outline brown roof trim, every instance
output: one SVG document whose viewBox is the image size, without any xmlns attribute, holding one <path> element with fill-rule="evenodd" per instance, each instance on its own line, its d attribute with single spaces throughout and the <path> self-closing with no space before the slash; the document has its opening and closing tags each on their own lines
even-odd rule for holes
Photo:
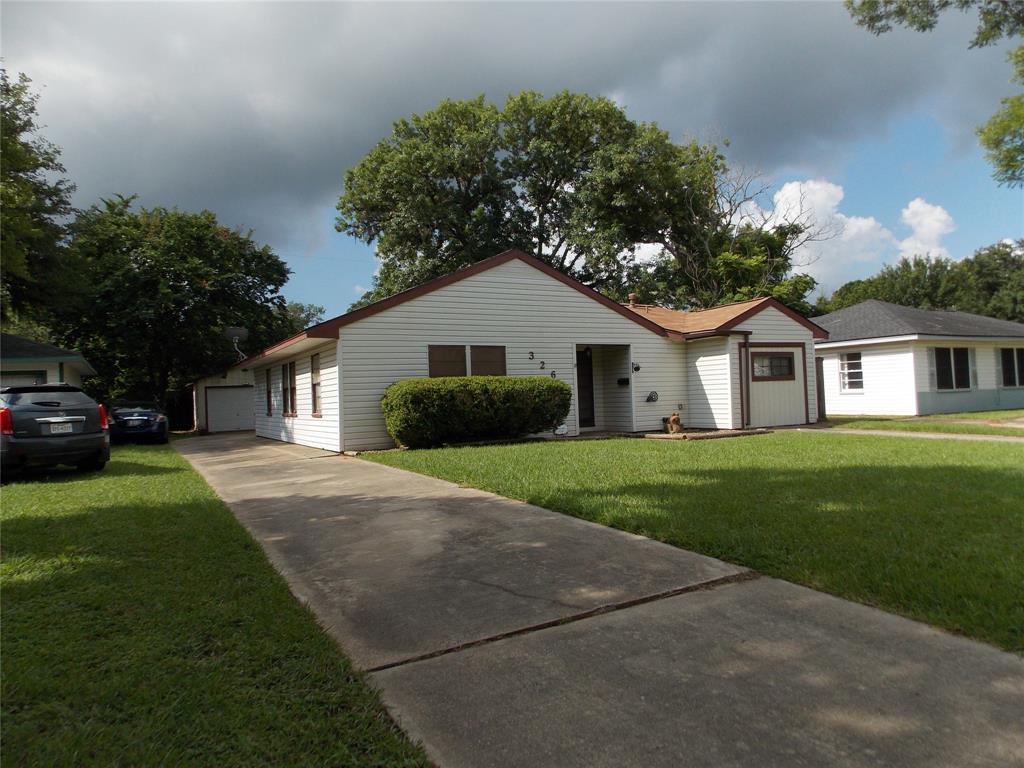
<svg viewBox="0 0 1024 768">
<path fill-rule="evenodd" d="M 343 327 L 498 266 L 517 259 L 554 278 L 652 332 L 662 336 L 673 336 L 658 324 L 640 316 L 591 288 L 518 249 L 511 249 L 356 310 L 333 318 L 311 327 L 238 363 L 236 367 L 249 365 L 267 356 L 305 339 L 327 339 L 338 338 L 338 331 Z"/>
<path fill-rule="evenodd" d="M 731 329 L 768 307 L 773 307 L 787 316 L 810 330 L 814 338 L 828 339 L 828 332 L 803 316 L 772 297 L 765 297 L 758 303 L 754 305 L 749 309 L 722 325 L 717 330 L 722 331 Z"/>
</svg>

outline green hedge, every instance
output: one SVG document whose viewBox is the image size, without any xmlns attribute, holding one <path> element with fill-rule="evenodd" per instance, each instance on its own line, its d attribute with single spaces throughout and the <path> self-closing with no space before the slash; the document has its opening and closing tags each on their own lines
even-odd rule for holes
<svg viewBox="0 0 1024 768">
<path fill-rule="evenodd" d="M 515 437 L 553 429 L 563 422 L 570 408 L 571 387 L 566 383 L 547 377 L 469 376 L 403 380 L 388 387 L 381 402 L 387 430 L 397 444 L 414 448 L 493 438 Z"/>
</svg>

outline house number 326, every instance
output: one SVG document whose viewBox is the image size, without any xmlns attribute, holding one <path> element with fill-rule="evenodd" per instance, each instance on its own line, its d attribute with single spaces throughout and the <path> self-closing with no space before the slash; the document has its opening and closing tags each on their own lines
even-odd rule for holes
<svg viewBox="0 0 1024 768">
<path fill-rule="evenodd" d="M 546 364 L 543 360 L 539 362 L 539 368 L 542 370 L 546 369 Z M 528 352 L 528 357 L 531 361 L 535 359 L 535 355 L 533 351 Z M 551 378 L 557 378 L 557 371 L 551 371 L 550 374 Z"/>
</svg>

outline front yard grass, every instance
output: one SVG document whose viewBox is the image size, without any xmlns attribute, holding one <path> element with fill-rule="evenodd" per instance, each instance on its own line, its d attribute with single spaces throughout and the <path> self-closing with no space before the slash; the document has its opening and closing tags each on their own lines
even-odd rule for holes
<svg viewBox="0 0 1024 768">
<path fill-rule="evenodd" d="M 707 554 L 775 576 L 921 620 L 1019 652 L 1024 650 L 1024 445 L 949 441 L 924 442 L 845 434 L 780 432 L 765 436 L 703 441 L 612 440 L 551 442 L 367 454 L 365 458 L 490 491 Z"/>
<path fill-rule="evenodd" d="M 920 432 L 963 434 L 994 435 L 1024 437 L 1024 427 L 1010 425 L 1005 423 L 1014 420 L 1024 419 L 1024 409 L 1012 410 L 937 414 L 920 417 L 882 417 L 872 416 L 828 417 L 828 423 L 835 427 L 854 429 L 889 430 Z"/>
<path fill-rule="evenodd" d="M 4 765 L 421 766 L 429 763 L 388 718 L 377 697 L 272 568 L 262 552 L 203 480 L 168 446 L 117 447 L 106 470 L 89 475 L 60 470 L 19 480 L 2 489 L 2 745 L 0 760 Z"/>
</svg>

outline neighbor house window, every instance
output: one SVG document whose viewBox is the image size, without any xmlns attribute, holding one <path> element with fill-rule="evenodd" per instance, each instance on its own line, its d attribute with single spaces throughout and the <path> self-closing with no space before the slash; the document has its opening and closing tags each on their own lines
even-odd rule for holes
<svg viewBox="0 0 1024 768">
<path fill-rule="evenodd" d="M 1004 348 L 999 350 L 1002 373 L 1002 385 L 1005 387 L 1024 387 L 1024 348 Z"/>
<path fill-rule="evenodd" d="M 320 415 L 320 390 L 321 386 L 320 365 L 320 354 L 315 354 L 311 356 L 311 387 L 312 409 L 313 415 Z"/>
<path fill-rule="evenodd" d="M 970 356 L 968 348 L 946 348 L 934 347 L 936 386 L 937 390 L 966 390 L 971 388 L 970 361 Z"/>
<path fill-rule="evenodd" d="M 794 354 L 790 352 L 772 352 L 770 353 L 757 353 L 752 356 L 752 381 L 772 381 L 795 380 Z"/>
<path fill-rule="evenodd" d="M 856 353 L 846 353 L 841 355 L 840 364 L 841 391 L 862 391 L 864 384 L 863 379 L 862 358 L 862 354 L 858 352 Z"/>
<path fill-rule="evenodd" d="M 475 346 L 470 346 L 471 375 L 483 375 L 502 376 L 506 375 L 506 358 L 504 346 Z"/>
<path fill-rule="evenodd" d="M 265 384 L 266 406 L 266 415 L 271 417 L 272 413 L 272 370 L 268 367 L 265 372 Z"/>
<path fill-rule="evenodd" d="M 295 416 L 297 408 L 297 392 L 295 362 L 282 364 L 281 370 L 282 374 L 282 391 L 283 415 L 288 416 Z"/>
<path fill-rule="evenodd" d="M 464 345 L 428 345 L 428 368 L 430 377 L 455 376 L 465 376 L 467 372 L 466 367 L 466 349 Z"/>
</svg>

